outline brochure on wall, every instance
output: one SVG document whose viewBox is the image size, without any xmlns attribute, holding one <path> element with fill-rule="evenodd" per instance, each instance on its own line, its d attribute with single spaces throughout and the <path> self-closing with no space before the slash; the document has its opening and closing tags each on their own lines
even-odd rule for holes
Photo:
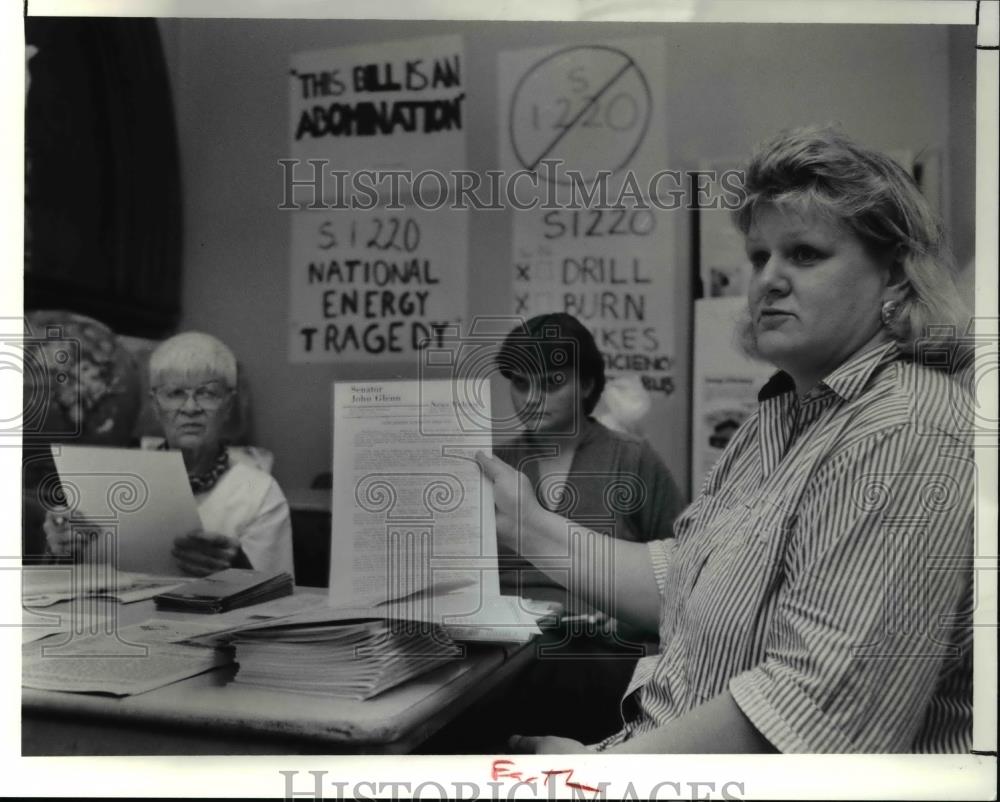
<svg viewBox="0 0 1000 802">
<path fill-rule="evenodd" d="M 747 304 L 743 297 L 700 299 L 695 304 L 695 331 L 694 356 L 691 491 L 693 496 L 697 496 L 704 480 L 737 429 L 756 410 L 758 391 L 776 370 L 766 363 L 753 361 L 741 353 L 737 345 L 737 326 Z"/>
<path fill-rule="evenodd" d="M 704 296 L 708 298 L 745 298 L 747 293 L 750 265 L 745 249 L 744 239 L 733 219 L 733 210 L 742 200 L 743 168 L 742 162 L 735 158 L 709 160 L 701 164 L 698 188 L 694 200 L 699 208 L 699 268 Z"/>
<path fill-rule="evenodd" d="M 468 380 L 425 380 L 420 381 L 340 382 L 334 384 L 334 439 L 330 605 L 371 604 L 404 597 L 419 591 L 464 588 L 485 598 L 499 597 L 495 513 L 491 484 L 481 474 L 474 457 L 478 449 L 491 454 L 489 382 L 478 384 Z"/>
</svg>

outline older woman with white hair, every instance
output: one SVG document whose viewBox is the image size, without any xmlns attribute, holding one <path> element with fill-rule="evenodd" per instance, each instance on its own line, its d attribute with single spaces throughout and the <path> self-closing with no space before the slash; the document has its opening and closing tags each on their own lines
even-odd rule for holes
<svg viewBox="0 0 1000 802">
<path fill-rule="evenodd" d="M 286 500 L 276 481 L 269 474 L 244 460 L 234 460 L 221 435 L 236 397 L 237 365 L 232 351 L 218 339 L 204 333 L 186 332 L 167 339 L 155 349 L 148 362 L 152 404 L 166 438 L 160 447 L 181 451 L 203 528 L 177 535 L 172 552 L 182 572 L 200 577 L 230 567 L 293 571 L 290 511 Z M 49 550 L 57 556 L 71 553 L 84 542 L 81 533 L 72 533 L 67 522 L 49 512 L 44 524 Z"/>
</svg>

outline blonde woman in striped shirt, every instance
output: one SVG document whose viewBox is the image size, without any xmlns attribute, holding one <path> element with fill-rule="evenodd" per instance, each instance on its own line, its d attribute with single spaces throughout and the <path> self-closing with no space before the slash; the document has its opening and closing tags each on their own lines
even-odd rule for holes
<svg viewBox="0 0 1000 802">
<path fill-rule="evenodd" d="M 967 323 L 938 222 L 908 174 L 894 162 L 830 128 L 787 131 L 759 149 L 746 170 L 746 200 L 736 214 L 752 268 L 743 338 L 748 351 L 779 369 L 761 392 L 759 409 L 736 433 L 695 501 L 676 520 L 673 537 L 640 544 L 572 530 L 565 520 L 537 505 L 528 480 L 496 459 L 480 457 L 483 470 L 494 481 L 500 540 L 557 574 L 569 568 L 591 573 L 574 581 L 592 605 L 659 636 L 660 653 L 640 660 L 621 705 L 623 728 L 591 747 L 555 736 L 511 738 L 512 750 L 535 752 L 869 752 L 964 751 L 971 748 L 971 575 L 974 470 L 968 396 L 953 374 L 964 353 L 955 336 Z"/>
</svg>

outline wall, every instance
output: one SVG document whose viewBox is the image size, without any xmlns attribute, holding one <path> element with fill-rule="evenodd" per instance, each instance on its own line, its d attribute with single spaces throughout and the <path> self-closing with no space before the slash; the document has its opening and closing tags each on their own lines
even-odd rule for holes
<svg viewBox="0 0 1000 802">
<path fill-rule="evenodd" d="M 276 452 L 276 476 L 285 487 L 304 487 L 331 463 L 330 384 L 331 380 L 416 375 L 415 364 L 316 366 L 289 364 L 286 357 L 289 220 L 278 209 L 282 181 L 276 160 L 287 155 L 287 74 L 289 54 L 299 50 L 456 32 L 466 37 L 465 81 L 468 88 L 468 167 L 479 171 L 496 167 L 496 54 L 503 49 L 641 35 L 663 36 L 667 47 L 665 90 L 669 168 L 695 168 L 703 158 L 744 157 L 752 143 L 790 125 L 836 120 L 862 141 L 881 149 L 971 148 L 972 131 L 949 127 L 949 117 L 958 114 L 949 100 L 949 57 L 973 47 L 972 34 L 929 26 L 729 25 L 642 26 L 544 23 L 167 20 L 161 23 L 174 89 L 180 141 L 185 212 L 183 327 L 213 332 L 234 346 L 247 372 L 255 410 L 255 442 Z M 469 315 L 507 313 L 510 307 L 509 220 L 505 213 L 479 212 L 470 219 Z M 650 438 L 674 470 L 680 487 L 687 487 L 689 454 L 689 369 L 685 364 L 677 375 L 679 389 L 661 415 L 647 423 Z M 681 301 L 677 303 L 676 342 L 689 343 L 690 310 L 682 298 L 690 292 L 690 214 L 679 211 L 675 259 Z M 969 174 L 952 184 L 952 196 L 971 191 L 971 162 L 960 166 Z M 506 404 L 502 386 L 494 386 L 499 406 Z M 955 206 L 971 216 L 971 201 Z"/>
<path fill-rule="evenodd" d="M 976 58 L 975 41 L 968 28 L 962 27 L 948 30 L 949 81 L 948 114 L 949 136 L 946 167 L 950 180 L 948 210 L 948 219 L 955 257 L 959 265 L 968 268 L 974 256 L 975 191 L 975 132 Z M 968 293 L 971 300 L 974 270 L 966 269 L 965 274 Z"/>
</svg>

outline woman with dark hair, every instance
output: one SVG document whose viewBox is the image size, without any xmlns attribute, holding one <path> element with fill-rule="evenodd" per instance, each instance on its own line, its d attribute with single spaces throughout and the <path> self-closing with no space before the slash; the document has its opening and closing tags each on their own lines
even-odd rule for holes
<svg viewBox="0 0 1000 802">
<path fill-rule="evenodd" d="M 528 475 L 541 505 L 617 538 L 641 542 L 671 536 L 674 518 L 683 506 L 677 487 L 662 460 L 644 439 L 609 429 L 592 417 L 606 384 L 603 358 L 589 330 L 576 318 L 563 312 L 536 316 L 509 333 L 496 359 L 500 371 L 510 382 L 511 401 L 525 431 L 515 442 L 497 449 L 497 456 Z"/>
<path fill-rule="evenodd" d="M 609 429 L 592 417 L 605 386 L 604 360 L 590 332 L 578 319 L 562 312 L 536 316 L 509 333 L 496 358 L 500 372 L 509 380 L 512 404 L 524 430 L 515 442 L 497 449 L 497 457 L 527 475 L 538 504 L 567 518 L 578 530 L 599 532 L 612 538 L 635 542 L 671 537 L 673 521 L 683 505 L 673 478 L 661 459 L 645 439 Z M 579 738 L 597 737 L 618 719 L 617 702 L 639 657 L 655 647 L 655 640 L 615 620 L 615 610 L 606 608 L 607 618 L 589 606 L 580 607 L 571 600 L 567 605 L 570 622 L 549 639 L 548 654 L 541 656 L 520 688 L 523 699 L 509 708 L 559 714 L 559 732 Z M 565 592 L 552 594 L 552 589 L 567 583 L 549 577 L 507 549 L 501 551 L 502 583 L 520 595 L 566 598 Z M 548 723 L 549 718 L 533 719 L 523 715 L 516 724 L 522 732 Z M 567 586 L 571 597 L 579 595 L 571 584 Z"/>
<path fill-rule="evenodd" d="M 532 503 L 528 480 L 499 461 L 480 455 L 481 466 L 494 483 L 500 539 L 532 553 L 551 555 L 547 570 L 570 570 L 586 601 L 598 607 L 614 604 L 617 615 L 660 636 L 660 654 L 641 660 L 622 701 L 623 726 L 591 749 L 626 752 L 963 752 L 972 748 L 971 613 L 975 465 L 970 441 L 973 405 L 955 374 L 964 364 L 960 337 L 968 324 L 939 224 L 911 177 L 892 160 L 827 127 L 786 131 L 760 148 L 745 171 L 746 199 L 736 216 L 752 269 L 743 337 L 747 350 L 780 369 L 760 392 L 758 410 L 741 425 L 707 478 L 702 493 L 676 520 L 673 539 L 637 544 L 590 534 L 586 561 L 561 516 Z M 511 747 L 524 751 L 584 751 L 584 745 L 562 737 L 520 738 Z"/>
</svg>

